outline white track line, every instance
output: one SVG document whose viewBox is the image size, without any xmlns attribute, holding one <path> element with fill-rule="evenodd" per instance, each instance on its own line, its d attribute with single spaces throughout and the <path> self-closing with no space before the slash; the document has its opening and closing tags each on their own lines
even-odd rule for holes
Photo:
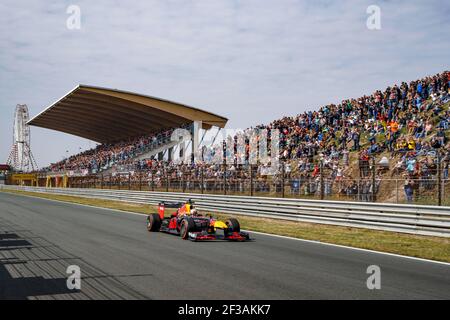
<svg viewBox="0 0 450 320">
<path fill-rule="evenodd" d="M 313 240 L 309 240 L 298 238 L 267 233 L 248 230 L 244 230 L 252 233 L 270 236 L 280 238 L 299 241 L 317 244 L 336 247 L 354 250 L 365 252 L 380 254 L 413 260 L 417 260 L 423 262 L 428 262 L 446 265 L 450 267 L 450 263 L 433 260 L 415 257 L 397 254 L 379 251 L 348 246 L 329 243 Z"/>
<path fill-rule="evenodd" d="M 438 264 L 450 266 L 450 263 L 427 259 L 409 256 L 379 251 L 348 246 L 329 243 L 313 240 L 309 240 L 280 235 L 273 234 L 255 231 L 249 230 L 243 230 L 251 233 L 274 237 L 285 239 L 298 241 L 335 247 L 347 249 L 364 252 L 379 254 L 418 261 Z M 40 197 L 15 193 L 10 193 L 6 192 L 4 193 L 10 194 L 33 198 L 69 204 L 104 210 L 111 211 L 119 213 L 124 213 L 142 216 L 147 215 L 144 213 L 139 213 L 122 210 L 101 207 L 90 205 L 76 203 Z"/>
</svg>

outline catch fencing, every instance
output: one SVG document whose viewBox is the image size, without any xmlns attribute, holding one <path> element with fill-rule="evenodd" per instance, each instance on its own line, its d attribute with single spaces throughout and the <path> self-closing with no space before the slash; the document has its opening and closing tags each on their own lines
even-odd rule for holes
<svg viewBox="0 0 450 320">
<path fill-rule="evenodd" d="M 198 209 L 210 212 L 215 212 L 244 215 L 266 218 L 324 224 L 363 228 L 433 236 L 450 237 L 450 207 L 402 204 L 372 203 L 345 201 L 311 200 L 297 199 L 241 196 L 223 195 L 212 195 L 193 193 L 153 192 L 125 190 L 92 189 L 82 188 L 53 188 L 14 186 L 5 185 L 0 188 L 86 197 L 155 205 L 162 201 L 185 201 L 189 199 L 194 200 Z"/>
</svg>

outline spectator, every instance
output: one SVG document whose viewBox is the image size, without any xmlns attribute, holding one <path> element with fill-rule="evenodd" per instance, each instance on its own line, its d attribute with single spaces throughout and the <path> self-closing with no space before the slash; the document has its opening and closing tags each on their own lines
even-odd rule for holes
<svg viewBox="0 0 450 320">
<path fill-rule="evenodd" d="M 413 194 L 414 182 L 410 177 L 409 175 L 405 175 L 404 187 L 405 195 L 407 202 L 410 203 L 413 201 Z"/>
</svg>

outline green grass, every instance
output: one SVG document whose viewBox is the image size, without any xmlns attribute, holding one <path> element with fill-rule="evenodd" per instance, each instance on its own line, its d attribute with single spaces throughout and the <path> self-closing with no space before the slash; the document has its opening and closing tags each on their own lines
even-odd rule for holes
<svg viewBox="0 0 450 320">
<path fill-rule="evenodd" d="M 446 238 L 414 235 L 365 229 L 296 222 L 275 220 L 271 219 L 235 215 L 239 220 L 242 228 L 247 230 L 287 236 L 298 238 L 373 250 L 410 256 L 446 262 L 450 262 L 450 239 Z M 49 199 L 126 211 L 147 214 L 150 212 L 156 212 L 156 208 L 151 205 L 147 205 L 99 199 L 93 199 L 80 197 L 10 190 L 0 190 L 0 191 L 33 196 Z M 230 215 L 217 213 L 217 217 L 224 220 L 231 216 Z"/>
</svg>

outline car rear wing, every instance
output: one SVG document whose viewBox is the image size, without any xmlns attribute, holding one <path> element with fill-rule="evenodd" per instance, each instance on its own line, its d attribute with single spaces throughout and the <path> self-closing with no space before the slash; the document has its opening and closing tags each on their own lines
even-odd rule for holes
<svg viewBox="0 0 450 320">
<path fill-rule="evenodd" d="M 184 205 L 184 202 L 171 202 L 163 201 L 158 203 L 159 206 L 164 206 L 166 208 L 179 208 Z"/>
<path fill-rule="evenodd" d="M 168 208 L 173 208 L 177 209 L 176 213 L 177 215 L 180 211 L 183 213 L 190 214 L 190 211 L 193 207 L 193 203 L 194 202 L 189 199 L 185 202 L 169 202 L 163 201 L 159 202 L 158 207 L 158 212 L 161 219 L 164 219 L 165 213 L 165 209 Z"/>
</svg>

